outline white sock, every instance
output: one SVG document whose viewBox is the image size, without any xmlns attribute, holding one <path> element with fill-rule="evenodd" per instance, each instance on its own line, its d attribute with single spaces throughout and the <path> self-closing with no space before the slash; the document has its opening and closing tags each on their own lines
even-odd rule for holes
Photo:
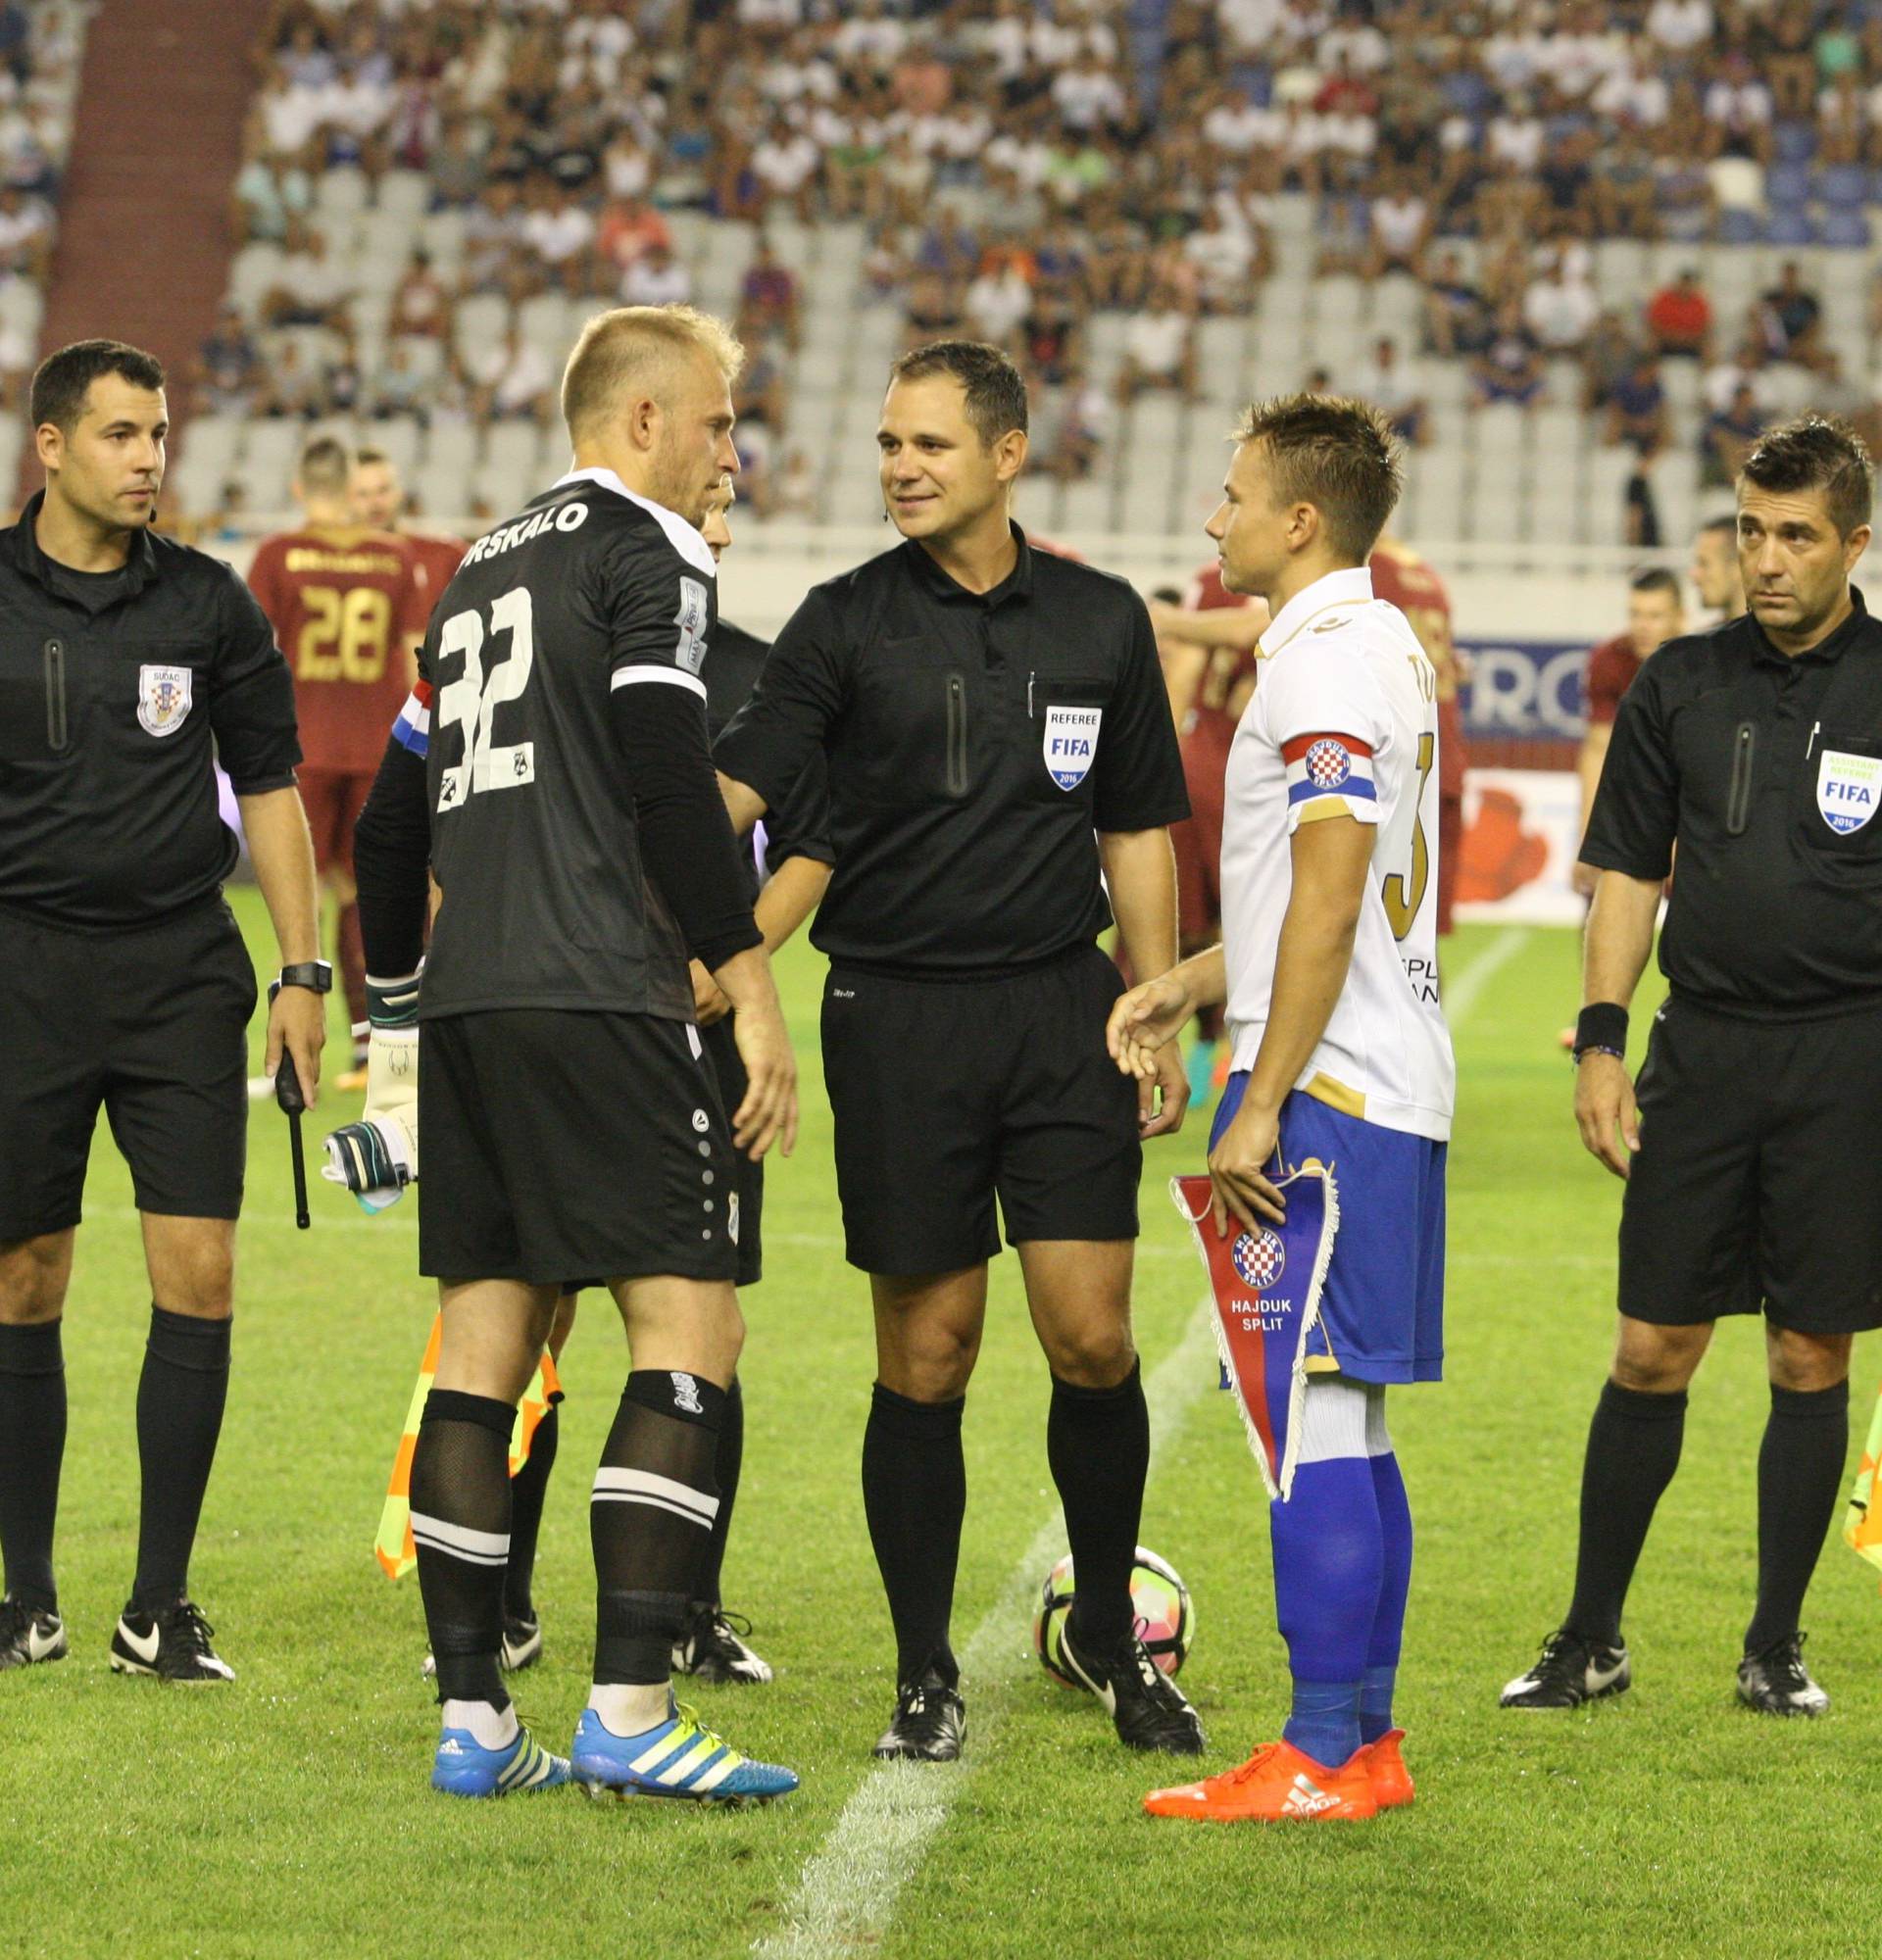
<svg viewBox="0 0 1882 1960">
<path fill-rule="evenodd" d="M 619 1737 L 634 1736 L 660 1726 L 670 1717 L 670 1695 L 669 1684 L 593 1684 L 587 1707 L 596 1712 L 606 1730 Z"/>
<path fill-rule="evenodd" d="M 442 1727 L 469 1731 L 480 1746 L 489 1749 L 505 1748 L 515 1741 L 520 1732 L 520 1724 L 513 1704 L 507 1705 L 500 1711 L 486 1700 L 446 1700 L 442 1705 Z"/>
</svg>

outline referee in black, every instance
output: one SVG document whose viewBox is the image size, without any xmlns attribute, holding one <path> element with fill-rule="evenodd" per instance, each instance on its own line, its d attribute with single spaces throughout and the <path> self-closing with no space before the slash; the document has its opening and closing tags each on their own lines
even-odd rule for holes
<svg viewBox="0 0 1882 1960">
<path fill-rule="evenodd" d="M 309 1102 L 316 1094 L 328 971 L 316 959 L 318 904 L 310 838 L 293 777 L 299 755 L 290 676 L 268 622 L 241 580 L 222 562 L 152 533 L 169 427 L 162 367 L 150 355 L 112 340 L 83 340 L 51 355 L 31 382 L 30 412 L 46 485 L 0 539 L 0 966 L 6 980 L 5 1034 L 0 1043 L 0 1538 L 7 1587 L 0 1604 L 0 1670 L 57 1659 L 68 1651 L 51 1556 L 67 1413 L 60 1332 L 93 1128 L 101 1104 L 131 1171 L 150 1281 L 152 1320 L 136 1405 L 142 1498 L 135 1585 L 110 1646 L 114 1670 L 191 1684 L 232 1680 L 187 1589 L 187 1564 L 221 1427 L 228 1370 L 233 1249 L 245 1168 L 247 1024 L 256 1002 L 255 972 L 221 889 L 239 853 L 219 812 L 213 757 L 229 772 L 284 965 L 269 1023 L 267 1069 L 289 1053 Z"/>
<path fill-rule="evenodd" d="M 1741 1700 L 1771 1715 L 1818 1715 L 1829 1702 L 1803 1663 L 1799 1612 L 1840 1493 L 1848 1440 L 1848 1377 L 1853 1335 L 1882 1325 L 1882 630 L 1849 578 L 1870 538 L 1871 460 L 1847 424 L 1814 416 L 1769 430 L 1749 455 L 1738 483 L 1737 548 L 1749 613 L 1659 649 L 1623 699 L 1581 856 L 1601 872 L 1587 932 L 1584 1005 L 1576 1032 L 1576 1116 L 1585 1146 L 1626 1183 L 1619 1235 L 1618 1350 L 1592 1424 L 1583 1475 L 1579 1557 L 1573 1603 L 1534 1667 L 1504 1690 L 1506 1707 L 1568 1707 L 1630 1686 L 1621 1606 L 1657 1502 L 1677 1467 L 1689 1385 L 1723 1315 L 1763 1312 L 1772 1404 L 1758 1460 L 1758 1593 L 1736 1682 Z M 1671 997 L 1656 1017 L 1636 1096 L 1625 1067 L 1628 1004 L 1652 949 L 1661 886 L 1674 875 L 1660 956 Z"/>
<path fill-rule="evenodd" d="M 1166 826 L 1188 813 L 1182 772 L 1148 612 L 1121 580 L 1031 548 L 1008 510 L 1026 454 L 1027 395 L 1015 366 L 992 346 L 946 340 L 908 353 L 894 367 L 878 432 L 884 501 L 904 544 L 810 593 L 776 643 L 752 701 L 715 748 L 735 827 L 785 802 L 820 749 L 827 761 L 835 872 L 811 937 L 830 956 L 821 1036 L 849 1259 L 871 1276 L 878 1369 L 862 1460 L 866 1511 L 898 1642 L 898 1702 L 877 1755 L 946 1761 L 960 1755 L 966 1721 L 948 1625 L 966 1496 L 961 1419 L 983 1325 L 997 1197 L 1053 1377 L 1047 1453 L 1064 1504 L 1078 1583 L 1065 1650 L 1133 1746 L 1196 1753 L 1204 1743 L 1194 1713 L 1136 1640 L 1128 1590 L 1149 1452 L 1148 1418 L 1128 1314 L 1142 1137 L 1178 1126 L 1188 1091 L 1176 1056 L 1141 1101 L 1107 1062 L 1103 1024 L 1122 983 L 1095 941 L 1114 916 L 1134 971 L 1162 971 L 1175 952 L 1175 875 Z"/>
</svg>

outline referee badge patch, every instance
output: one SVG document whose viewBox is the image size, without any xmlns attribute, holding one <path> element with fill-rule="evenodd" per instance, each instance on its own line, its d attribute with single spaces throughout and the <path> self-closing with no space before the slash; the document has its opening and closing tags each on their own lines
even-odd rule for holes
<svg viewBox="0 0 1882 1960">
<path fill-rule="evenodd" d="M 193 673 L 189 666 L 144 664 L 139 668 L 138 721 L 148 734 L 160 738 L 172 735 L 181 727 L 191 710 Z"/>
<path fill-rule="evenodd" d="M 1043 759 L 1054 782 L 1064 791 L 1071 791 L 1082 782 L 1095 760 L 1103 710 L 1096 707 L 1048 707 L 1043 741 Z"/>
<path fill-rule="evenodd" d="M 1826 749 L 1821 756 L 1815 795 L 1820 814 L 1831 829 L 1841 835 L 1852 834 L 1866 825 L 1875 812 L 1882 790 L 1882 758 Z"/>
</svg>

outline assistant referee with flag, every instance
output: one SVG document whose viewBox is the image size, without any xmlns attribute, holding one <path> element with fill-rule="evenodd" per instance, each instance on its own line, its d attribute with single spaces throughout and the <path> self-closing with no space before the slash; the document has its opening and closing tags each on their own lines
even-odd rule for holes
<svg viewBox="0 0 1882 1960">
<path fill-rule="evenodd" d="M 213 757 L 229 772 L 284 965 L 270 1015 L 266 1065 L 272 1076 L 285 1049 L 308 1101 L 316 1096 L 327 971 L 319 961 L 314 859 L 293 772 L 300 759 L 289 672 L 262 612 L 226 564 L 151 533 L 169 430 L 162 366 L 119 342 L 90 339 L 52 354 L 32 380 L 30 412 L 47 486 L 0 537 L 0 965 L 8 991 L 0 1062 L 0 1539 L 7 1583 L 0 1604 L 0 1671 L 62 1658 L 69 1648 L 54 1583 L 52 1549 L 67 1411 L 61 1331 L 92 1133 L 101 1105 L 130 1170 L 151 1286 L 150 1329 L 135 1411 L 143 1491 L 134 1587 L 110 1646 L 115 1671 L 200 1684 L 233 1679 L 187 1591 L 187 1564 L 220 1433 L 228 1374 L 233 1250 L 245 1168 L 247 1027 L 256 1000 L 255 970 L 221 889 L 238 859 L 237 839 L 220 817 Z"/>
<path fill-rule="evenodd" d="M 1689 1386 L 1722 1315 L 1762 1312 L 1772 1401 L 1758 1461 L 1758 1592 L 1736 1681 L 1741 1700 L 1771 1715 L 1818 1715 L 1829 1701 L 1802 1661 L 1801 1606 L 1841 1490 L 1848 1441 L 1848 1379 L 1853 1335 L 1882 1325 L 1882 629 L 1849 580 L 1871 536 L 1872 465 L 1848 425 L 1814 416 L 1767 431 L 1746 461 L 1738 484 L 1737 547 L 1749 613 L 1659 649 L 1623 699 L 1580 858 L 1601 872 L 1587 930 L 1584 1004 L 1575 1037 L 1577 1119 L 1585 1146 L 1626 1183 L 1619 1237 L 1619 1338 L 1586 1448 L 1575 1597 L 1535 1666 L 1505 1688 L 1504 1706 L 1560 1709 L 1630 1686 L 1620 1612 L 1656 1505 L 1677 1467 Z M 1671 996 L 1656 1017 L 1636 1094 L 1625 1065 L 1629 1003 L 1652 949 L 1663 881 L 1674 876 L 1659 956 Z"/>
</svg>

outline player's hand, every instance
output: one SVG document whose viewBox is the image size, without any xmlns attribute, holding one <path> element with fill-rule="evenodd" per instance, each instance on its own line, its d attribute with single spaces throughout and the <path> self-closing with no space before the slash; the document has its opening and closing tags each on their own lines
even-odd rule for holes
<svg viewBox="0 0 1882 1960">
<path fill-rule="evenodd" d="M 291 1057 L 306 1106 L 311 1107 L 318 1102 L 321 1054 L 325 1041 L 325 997 L 306 987 L 281 986 L 270 1005 L 264 1074 L 272 1080 L 276 1076 L 284 1051 Z"/>
<path fill-rule="evenodd" d="M 1177 1132 L 1183 1123 L 1191 1091 L 1178 1044 L 1168 1042 L 1154 1052 L 1155 1077 L 1138 1079 L 1140 1136 L 1145 1139 Z"/>
<path fill-rule="evenodd" d="M 1179 1033 L 1195 1009 L 1187 988 L 1170 973 L 1132 988 L 1115 1002 L 1107 1020 L 1107 1047 L 1121 1072 L 1143 1081 L 1161 1080 L 1162 1069 L 1157 1054 Z"/>
<path fill-rule="evenodd" d="M 1622 1060 L 1611 1054 L 1589 1051 L 1576 1065 L 1575 1115 L 1584 1147 L 1616 1176 L 1625 1179 L 1630 1176 L 1632 1154 L 1640 1149 L 1639 1115 L 1633 1083 Z"/>
<path fill-rule="evenodd" d="M 418 1073 L 421 1029 L 414 1023 L 396 1027 L 372 1027 L 370 1038 L 366 1106 L 359 1121 L 341 1126 L 323 1140 L 327 1158 L 322 1177 L 349 1190 L 368 1212 L 378 1212 L 396 1202 L 419 1174 Z"/>
<path fill-rule="evenodd" d="M 1275 1158 L 1278 1145 L 1278 1111 L 1257 1109 L 1244 1102 L 1208 1158 L 1213 1195 L 1213 1215 L 1218 1237 L 1227 1237 L 1230 1216 L 1250 1231 L 1259 1232 L 1263 1218 L 1275 1225 L 1284 1222 L 1285 1199 L 1265 1173 Z"/>
<path fill-rule="evenodd" d="M 731 1004 L 702 961 L 695 958 L 690 963 L 690 974 L 693 987 L 696 1024 L 703 1027 L 718 1021 L 731 1011 Z"/>
<path fill-rule="evenodd" d="M 734 1146 L 756 1162 L 776 1143 L 781 1155 L 789 1156 L 794 1147 L 797 1123 L 796 1062 L 779 1004 L 773 992 L 740 1008 L 733 1021 L 734 1042 L 748 1077 L 748 1090 L 732 1120 Z"/>
</svg>

